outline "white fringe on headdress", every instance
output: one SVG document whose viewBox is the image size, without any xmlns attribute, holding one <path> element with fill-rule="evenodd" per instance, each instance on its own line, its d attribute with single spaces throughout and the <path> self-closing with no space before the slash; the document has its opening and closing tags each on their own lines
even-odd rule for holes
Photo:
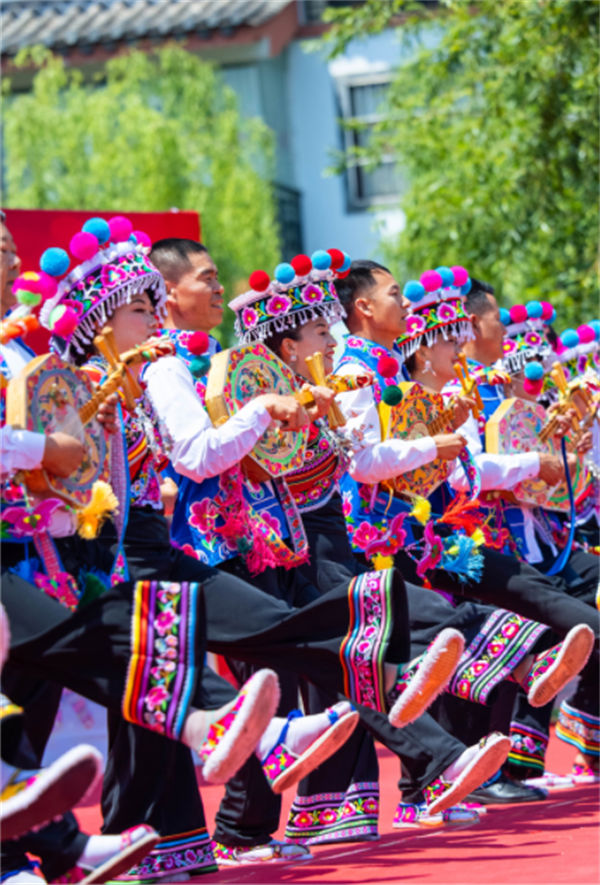
<svg viewBox="0 0 600 885">
<path fill-rule="evenodd" d="M 422 346 L 432 347 L 436 342 L 440 334 L 446 340 L 455 339 L 461 344 L 474 339 L 471 321 L 467 318 L 457 320 L 449 324 L 424 331 L 400 344 L 399 348 L 405 361 L 417 351 Z"/>
<path fill-rule="evenodd" d="M 249 330 L 243 330 L 238 314 L 235 319 L 234 324 L 236 333 L 243 344 L 247 344 L 258 341 L 262 341 L 277 332 L 281 332 L 287 329 L 294 328 L 314 320 L 324 318 L 330 325 L 345 318 L 346 312 L 339 302 L 333 301 L 323 304 L 317 304 L 300 308 L 258 323 L 255 327 Z"/>
</svg>

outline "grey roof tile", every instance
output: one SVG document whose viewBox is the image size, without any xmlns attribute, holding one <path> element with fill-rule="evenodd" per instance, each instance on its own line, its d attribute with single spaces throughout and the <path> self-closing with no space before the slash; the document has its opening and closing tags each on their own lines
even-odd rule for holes
<svg viewBox="0 0 600 885">
<path fill-rule="evenodd" d="M 121 40 L 163 36 L 247 25 L 256 27 L 268 21 L 294 0 L 2 0 L 2 53 L 13 54 L 23 47 L 41 43 L 54 48 L 79 45 L 92 45 Z"/>
</svg>

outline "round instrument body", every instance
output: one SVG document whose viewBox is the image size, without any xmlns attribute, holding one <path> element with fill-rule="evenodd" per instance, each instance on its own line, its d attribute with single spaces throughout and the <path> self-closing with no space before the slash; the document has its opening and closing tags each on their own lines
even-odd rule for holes
<svg viewBox="0 0 600 885">
<path fill-rule="evenodd" d="M 560 456 L 560 450 L 552 438 L 545 442 L 540 441 L 539 434 L 547 419 L 546 412 L 542 405 L 518 398 L 508 398 L 502 402 L 486 423 L 486 448 L 490 453 L 511 454 L 534 452 L 545 452 Z M 551 488 L 539 478 L 525 480 L 514 487 L 512 494 L 518 503 L 533 506 L 537 506 L 560 512 L 569 512 L 570 507 L 566 480 Z M 573 483 L 573 490 L 576 498 L 583 492 L 588 481 L 587 471 L 579 459 Z"/>
<path fill-rule="evenodd" d="M 49 354 L 34 359 L 8 384 L 6 405 L 7 413 L 7 423 L 33 432 L 49 434 L 60 431 L 78 438 L 85 445 L 86 453 L 80 467 L 65 479 L 52 476 L 41 470 L 28 471 L 25 475 L 25 483 L 31 492 L 53 494 L 77 506 L 83 506 L 88 502 L 94 483 L 99 480 L 109 482 L 109 449 L 105 433 L 101 424 L 93 418 L 85 424 L 81 422 L 79 411 L 94 395 L 94 387 L 86 373 L 65 363 L 57 355 Z"/>
<path fill-rule="evenodd" d="M 235 414 L 249 401 L 260 395 L 271 393 L 293 396 L 297 391 L 297 385 L 292 370 L 262 343 L 254 343 L 226 350 L 213 355 L 207 381 L 205 401 L 207 410 L 214 424 L 218 425 Z M 286 431 L 270 426 L 261 437 L 248 457 L 270 477 L 277 478 L 303 466 L 308 435 L 308 427 L 298 431 Z"/>
<path fill-rule="evenodd" d="M 429 390 L 414 382 L 402 382 L 399 386 L 404 396 L 398 405 L 390 407 L 380 402 L 379 407 L 383 438 L 414 439 L 430 435 L 429 425 L 437 418 L 444 409 L 444 402 L 441 395 Z M 449 470 L 448 463 L 438 458 L 420 467 L 398 476 L 387 484 L 400 494 L 430 496 L 447 478 Z"/>
</svg>

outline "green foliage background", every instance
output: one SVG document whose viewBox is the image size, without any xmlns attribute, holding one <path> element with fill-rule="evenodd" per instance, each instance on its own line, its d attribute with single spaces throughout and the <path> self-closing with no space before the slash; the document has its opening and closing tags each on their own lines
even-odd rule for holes
<svg viewBox="0 0 600 885">
<path fill-rule="evenodd" d="M 396 69 L 384 110 L 384 120 L 376 127 L 367 148 L 358 154 L 374 163 L 383 152 L 396 154 L 407 183 L 401 202 L 407 221 L 405 231 L 385 244 L 386 258 L 403 280 L 433 265 L 461 263 L 474 275 L 492 282 L 508 302 L 544 297 L 558 306 L 558 328 L 598 316 L 599 4 L 592 0 L 444 0 L 435 9 L 410 0 L 367 0 L 361 6 L 328 11 L 333 27 L 325 39 L 332 55 L 340 51 L 358 34 L 375 33 L 393 24 L 408 50 L 407 61 Z M 432 27 L 440 38 L 431 49 Z"/>
<path fill-rule="evenodd" d="M 260 120 L 241 117 L 235 95 L 212 66 L 178 47 L 167 47 L 150 56 L 138 51 L 110 60 L 98 84 L 83 83 L 81 72 L 66 69 L 62 59 L 39 47 L 20 54 L 16 64 L 38 66 L 31 93 L 10 95 L 10 83 L 5 84 L 4 118 L 6 161 L 7 205 L 28 208 L 118 209 L 124 211 L 164 211 L 174 207 L 197 210 L 201 216 L 203 237 L 217 263 L 228 297 L 240 290 L 255 267 L 273 267 L 278 261 L 279 243 L 271 179 L 274 146 L 271 132 Z M 221 332 L 227 338 L 232 323 Z"/>
</svg>

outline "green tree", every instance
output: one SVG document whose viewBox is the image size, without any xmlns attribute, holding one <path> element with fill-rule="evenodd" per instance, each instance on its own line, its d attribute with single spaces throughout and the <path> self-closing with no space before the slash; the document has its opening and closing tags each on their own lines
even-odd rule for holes
<svg viewBox="0 0 600 885">
<path fill-rule="evenodd" d="M 580 322 L 598 315 L 598 173 L 599 139 L 598 102 L 599 6 L 594 0 L 444 0 L 433 7 L 407 0 L 368 0 L 357 7 L 330 11 L 332 29 L 326 38 L 331 55 L 341 51 L 353 37 L 395 26 L 406 50 L 395 72 L 384 109 L 384 117 L 358 155 L 374 164 L 383 153 L 396 155 L 407 184 L 400 203 L 406 215 L 406 230 L 385 245 L 386 257 L 401 277 L 412 276 L 433 264 L 463 263 L 472 273 L 495 284 L 507 301 L 546 297 L 559 307 L 559 326 Z"/>
<path fill-rule="evenodd" d="M 7 205 L 31 208 L 119 209 L 125 211 L 163 211 L 174 207 L 197 210 L 201 216 L 203 236 L 218 265 L 227 294 L 232 297 L 246 282 L 249 272 L 260 265 L 270 269 L 277 263 L 279 248 L 272 186 L 273 136 L 259 119 L 244 119 L 239 112 L 235 95 L 212 66 L 178 47 L 168 47 L 151 56 L 137 51 L 110 61 L 97 84 L 85 83 L 79 71 L 66 69 L 62 60 L 43 49 L 25 50 L 17 60 L 19 65 L 37 64 L 31 92 L 11 95 L 8 83 L 4 114 L 6 162 Z"/>
</svg>

